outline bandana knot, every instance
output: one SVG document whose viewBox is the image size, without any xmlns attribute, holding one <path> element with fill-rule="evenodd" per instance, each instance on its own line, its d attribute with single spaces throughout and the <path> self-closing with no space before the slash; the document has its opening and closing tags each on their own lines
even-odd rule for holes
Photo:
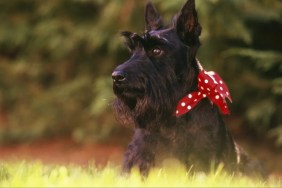
<svg viewBox="0 0 282 188">
<path fill-rule="evenodd" d="M 187 95 L 181 99 L 178 103 L 176 111 L 176 116 L 178 117 L 188 112 L 196 106 L 198 102 L 204 98 L 208 97 L 211 101 L 211 102 L 217 105 L 222 113 L 225 114 L 229 114 L 229 111 L 226 102 L 225 98 L 228 98 L 231 103 L 233 101 L 232 100 L 227 86 L 222 79 L 218 74 L 212 71 L 206 72 L 208 71 L 203 70 L 201 66 L 200 65 L 200 69 L 202 69 L 198 75 L 198 91 L 193 92 Z"/>
</svg>

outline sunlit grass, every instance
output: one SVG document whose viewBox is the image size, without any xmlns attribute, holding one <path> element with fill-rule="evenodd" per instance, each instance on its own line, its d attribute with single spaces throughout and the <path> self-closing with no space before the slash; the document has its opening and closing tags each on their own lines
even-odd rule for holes
<svg viewBox="0 0 282 188">
<path fill-rule="evenodd" d="M 40 162 L 6 162 L 0 163 L 0 187 L 118 187 L 197 187 L 282 187 L 281 179 L 277 178 L 270 178 L 267 180 L 253 179 L 243 176 L 226 174 L 220 165 L 217 169 L 211 171 L 209 174 L 188 172 L 180 165 L 166 167 L 152 170 L 146 179 L 142 178 L 137 170 L 133 169 L 131 174 L 126 176 L 120 174 L 120 167 L 110 164 L 103 168 L 98 168 L 93 164 L 83 167 L 76 165 L 70 165 L 66 166 L 62 165 L 45 165 Z"/>
</svg>

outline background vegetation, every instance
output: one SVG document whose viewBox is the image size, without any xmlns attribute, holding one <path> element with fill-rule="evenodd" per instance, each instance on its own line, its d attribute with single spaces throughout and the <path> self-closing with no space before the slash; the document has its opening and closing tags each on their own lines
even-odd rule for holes
<svg viewBox="0 0 282 188">
<path fill-rule="evenodd" d="M 143 14 L 145 1 L 119 0 L 110 1 L 98 0 L 53 0 L 47 1 L 25 0 L 0 1 L 0 143 L 21 142 L 47 137 L 70 135 L 78 142 L 98 141 L 109 137 L 111 133 L 119 128 L 111 110 L 110 105 L 114 97 L 112 93 L 110 76 L 114 67 L 124 61 L 129 55 L 122 43 L 119 32 L 125 30 L 130 30 L 142 33 L 144 31 Z M 201 38 L 202 46 L 198 57 L 207 69 L 217 71 L 226 81 L 230 88 L 233 99 L 231 107 L 232 115 L 226 119 L 231 126 L 236 118 L 236 126 L 249 130 L 262 137 L 273 138 L 277 147 L 282 145 L 282 39 L 282 0 L 257 1 L 233 0 L 197 0 L 197 7 L 200 21 L 204 29 Z M 181 0 L 169 1 L 153 0 L 165 19 L 169 22 L 174 13 L 178 11 L 185 1 Z"/>
</svg>

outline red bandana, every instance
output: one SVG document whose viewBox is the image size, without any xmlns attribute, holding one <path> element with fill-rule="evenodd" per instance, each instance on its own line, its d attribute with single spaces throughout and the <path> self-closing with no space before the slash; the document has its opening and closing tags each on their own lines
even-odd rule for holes
<svg viewBox="0 0 282 188">
<path fill-rule="evenodd" d="M 188 112 L 202 99 L 208 97 L 211 101 L 213 103 L 217 105 L 223 114 L 229 114 L 229 111 L 225 100 L 226 96 L 228 98 L 230 102 L 232 102 L 230 94 L 227 86 L 224 82 L 219 75 L 212 71 L 208 72 L 202 69 L 202 68 L 198 61 L 199 69 L 200 67 L 200 72 L 198 75 L 198 91 L 196 91 L 187 95 L 181 99 L 178 103 L 176 112 L 176 116 L 178 117 Z"/>
</svg>

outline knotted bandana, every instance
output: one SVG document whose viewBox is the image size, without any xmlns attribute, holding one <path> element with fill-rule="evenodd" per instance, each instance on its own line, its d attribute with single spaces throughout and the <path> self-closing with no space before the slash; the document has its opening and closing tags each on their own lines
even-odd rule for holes
<svg viewBox="0 0 282 188">
<path fill-rule="evenodd" d="M 211 102 L 217 105 L 222 113 L 225 114 L 229 114 L 229 111 L 226 102 L 225 98 L 228 98 L 231 103 L 233 101 L 232 100 L 227 86 L 222 79 L 218 74 L 212 71 L 206 72 L 202 67 L 198 61 L 199 69 L 200 67 L 200 72 L 198 75 L 198 91 L 193 92 L 187 95 L 181 99 L 178 103 L 176 111 L 176 116 L 178 117 L 188 112 L 195 107 L 200 100 L 207 97 L 211 100 Z"/>
</svg>

